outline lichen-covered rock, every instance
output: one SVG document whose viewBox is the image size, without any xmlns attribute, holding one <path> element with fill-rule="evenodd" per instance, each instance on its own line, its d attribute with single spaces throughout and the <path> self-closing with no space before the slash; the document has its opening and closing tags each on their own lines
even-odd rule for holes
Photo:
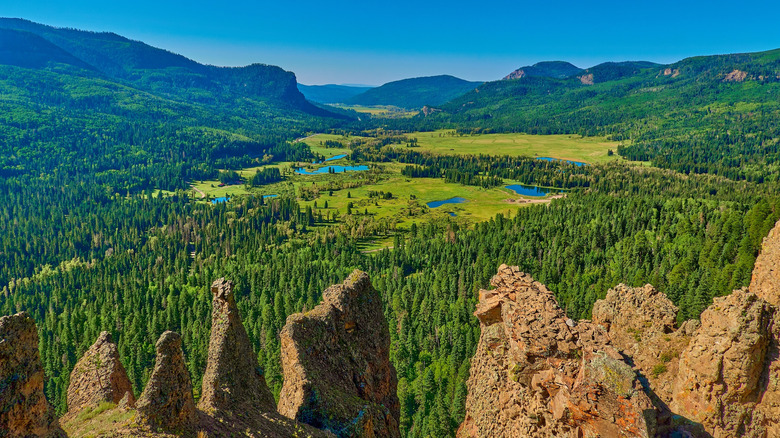
<svg viewBox="0 0 780 438">
<path fill-rule="evenodd" d="M 236 413 L 275 412 L 276 408 L 274 398 L 267 386 L 257 359 L 239 315 L 233 292 L 233 285 L 231 281 L 221 278 L 212 283 L 211 290 L 213 296 L 211 332 L 206 370 L 202 382 L 202 394 L 198 406 L 202 410 L 208 413 L 217 413 L 231 415 Z"/>
<path fill-rule="evenodd" d="M 16 315 L 0 317 L 0 436 L 19 437 L 65 437 L 65 433 L 60 428 L 51 406 L 45 398 L 44 389 L 44 371 L 40 360 L 38 332 L 34 321 L 25 311 Z"/>
<path fill-rule="evenodd" d="M 289 316 L 281 334 L 281 359 L 285 378 L 279 401 L 279 412 L 288 417 L 334 433 L 340 437 L 399 437 L 400 405 L 396 394 L 397 380 L 395 370 L 389 360 L 390 340 L 388 326 L 383 314 L 381 297 L 371 284 L 367 274 L 355 270 L 342 285 L 331 286 L 323 294 L 323 302 L 309 312 Z"/>
<path fill-rule="evenodd" d="M 674 412 L 696 423 L 701 423 L 707 431 L 716 437 L 742 436 L 767 437 L 763 415 L 755 409 L 764 388 L 761 382 L 768 364 L 775 308 L 753 293 L 743 289 L 718 299 L 701 314 L 701 326 L 688 346 L 681 354 L 678 374 L 674 384 L 673 400 L 671 407 Z"/>
<path fill-rule="evenodd" d="M 612 344 L 632 360 L 634 366 L 648 381 L 656 395 L 666 404 L 671 402 L 672 388 L 678 365 L 680 352 L 687 346 L 692 334 L 690 329 L 693 322 L 687 323 L 683 329 L 675 331 L 675 326 L 678 309 L 665 295 L 648 284 L 642 287 L 634 288 L 621 284 L 609 290 L 605 298 L 596 302 L 592 312 L 592 321 L 602 326 L 607 330 Z"/>
<path fill-rule="evenodd" d="M 752 275 L 752 279 L 749 290 L 764 300 L 777 307 L 780 307 L 780 220 L 764 239 L 759 255 L 756 260 Z"/>
<path fill-rule="evenodd" d="M 476 312 L 482 331 L 476 353 L 471 363 L 465 419 L 458 431 L 458 437 L 546 437 L 550 436 L 583 437 L 649 437 L 655 434 L 656 412 L 631 368 L 611 344 L 606 330 L 600 326 L 586 321 L 576 322 L 568 318 L 548 289 L 517 268 L 502 265 L 491 281 L 495 290 L 482 290 Z"/>
<path fill-rule="evenodd" d="M 156 363 L 149 380 L 137 403 L 137 408 L 140 420 L 153 428 L 171 432 L 192 430 L 196 419 L 196 412 L 190 377 L 185 363 L 180 334 L 170 331 L 165 331 L 160 337 L 156 344 Z"/>
<path fill-rule="evenodd" d="M 104 331 L 76 364 L 70 375 L 70 381 L 67 393 L 68 415 L 74 415 L 86 407 L 93 407 L 104 401 L 119 404 L 124 398 L 126 406 L 131 406 L 136 402 L 132 390 L 132 386 L 125 369 L 120 361 L 118 350 L 109 333 Z"/>
</svg>

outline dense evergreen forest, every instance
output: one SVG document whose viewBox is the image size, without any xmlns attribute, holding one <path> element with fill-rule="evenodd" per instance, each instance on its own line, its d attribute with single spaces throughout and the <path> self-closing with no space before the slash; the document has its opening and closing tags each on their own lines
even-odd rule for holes
<svg viewBox="0 0 780 438">
<path fill-rule="evenodd" d="M 288 315 L 316 306 L 323 290 L 358 268 L 367 271 L 383 298 L 392 338 L 391 359 L 398 373 L 402 434 L 407 437 L 452 436 L 463 418 L 469 363 L 479 337 L 479 324 L 473 314 L 477 290 L 487 286 L 499 263 L 516 264 L 553 290 L 571 318 L 588 318 L 592 304 L 617 283 L 653 284 L 680 307 L 679 319 L 697 318 L 712 299 L 747 284 L 762 238 L 780 217 L 776 79 L 777 53 L 733 59 L 687 60 L 670 67 L 679 77 L 639 68 L 594 69 L 594 86 L 585 86 L 576 79 L 526 78 L 485 84 L 479 92 L 506 107 L 500 111 L 461 106 L 474 95 L 456 99 L 428 118 L 356 121 L 305 104 L 290 89 L 290 76 L 279 69 L 214 70 L 169 53 L 151 52 L 111 34 L 79 35 L 77 31 L 41 29 L 26 22 L 3 22 L 18 40 L 34 42 L 47 56 L 2 59 L 0 80 L 0 116 L 0 315 L 29 310 L 38 323 L 48 396 L 60 414 L 67 410 L 65 393 L 74 363 L 104 329 L 113 333 L 137 395 L 153 367 L 156 340 L 165 329 L 180 332 L 197 397 L 205 367 L 211 317 L 210 283 L 221 275 L 236 281 L 238 305 L 269 385 L 277 396 L 282 386 L 279 333 Z M 240 169 L 277 162 L 321 159 L 304 143 L 290 141 L 309 132 L 335 131 L 369 136 L 371 140 L 350 147 L 352 161 L 397 164 L 406 178 L 437 177 L 452 183 L 492 187 L 508 179 L 567 190 L 566 197 L 471 225 L 447 217 L 397 230 L 370 216 L 321 217 L 292 197 L 243 196 L 219 205 L 191 198 L 190 183 L 208 178 L 235 183 Z M 622 161 L 588 167 L 509 156 L 437 156 L 416 151 L 404 130 L 455 127 L 462 133 L 519 130 L 528 132 L 602 134 L 627 142 L 618 152 L 628 158 L 652 161 L 653 166 L 630 165 Z M 393 248 L 371 253 L 361 251 L 360 238 L 395 229 Z M 725 84 L 715 70 L 742 68 L 761 80 Z M 286 179 L 278 170 L 263 169 L 244 182 L 252 187 Z M 247 74 L 266 85 L 241 96 L 234 85 Z M 652 86 L 669 99 L 652 106 L 640 91 Z M 675 84 L 676 78 L 695 74 L 717 80 Z M 108 55 L 120 42 L 136 49 Z"/>
</svg>

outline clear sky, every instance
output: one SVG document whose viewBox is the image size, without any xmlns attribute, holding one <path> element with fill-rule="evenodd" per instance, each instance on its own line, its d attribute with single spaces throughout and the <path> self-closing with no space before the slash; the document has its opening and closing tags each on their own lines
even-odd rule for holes
<svg viewBox="0 0 780 438">
<path fill-rule="evenodd" d="M 604 61 L 645 60 L 665 63 L 696 55 L 757 51 L 780 48 L 780 0 L 731 1 L 644 0 L 600 1 L 596 0 L 490 1 L 429 0 L 355 1 L 326 0 L 283 1 L 245 0 L 209 1 L 191 0 L 0 0 L 0 16 L 24 18 L 50 25 L 100 31 L 110 31 L 179 53 L 202 63 L 235 66 L 258 62 L 277 65 L 296 73 L 299 82 L 307 84 L 344 83 L 376 85 L 403 78 L 447 73 L 470 80 L 495 80 L 519 67 L 545 60 L 565 60 L 585 68 Z"/>
</svg>

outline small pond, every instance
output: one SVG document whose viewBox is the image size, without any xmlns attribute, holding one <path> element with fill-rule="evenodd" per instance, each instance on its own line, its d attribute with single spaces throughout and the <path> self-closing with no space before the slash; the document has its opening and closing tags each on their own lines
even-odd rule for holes
<svg viewBox="0 0 780 438">
<path fill-rule="evenodd" d="M 466 198 L 458 197 L 454 197 L 448 199 L 436 201 L 428 202 L 426 205 L 430 208 L 436 208 L 446 204 L 458 204 L 467 202 Z"/>
<path fill-rule="evenodd" d="M 504 186 L 520 195 L 526 196 L 537 197 L 541 197 L 546 195 L 550 193 L 556 193 L 559 191 L 554 189 L 542 188 L 535 186 L 520 184 L 511 184 L 513 185 Z"/>
<path fill-rule="evenodd" d="M 223 203 L 229 201 L 229 197 L 217 197 L 219 198 L 212 199 L 211 202 L 213 204 Z"/>
<path fill-rule="evenodd" d="M 326 166 L 313 171 L 309 171 L 304 168 L 300 168 L 295 171 L 295 173 L 303 175 L 315 175 L 331 173 L 331 168 L 333 173 L 342 173 L 348 171 L 366 171 L 370 168 L 366 165 L 345 166 L 335 165 L 329 165 L 331 166 Z"/>
<path fill-rule="evenodd" d="M 555 158 L 547 157 L 537 157 L 537 159 L 547 161 L 563 161 L 568 163 L 573 164 L 579 167 L 581 166 L 585 166 L 588 164 L 587 163 L 568 160 L 564 160 Z"/>
</svg>

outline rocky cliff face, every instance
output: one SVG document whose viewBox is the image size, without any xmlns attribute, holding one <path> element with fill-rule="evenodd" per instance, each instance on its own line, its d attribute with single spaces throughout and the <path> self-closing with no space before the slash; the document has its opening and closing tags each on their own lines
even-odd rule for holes
<svg viewBox="0 0 780 438">
<path fill-rule="evenodd" d="M 38 332 L 34 320 L 25 312 L 0 318 L 0 436 L 21 437 L 35 436 L 44 437 L 64 437 L 65 433 L 60 429 L 58 421 L 44 394 L 44 373 L 39 354 Z"/>
<path fill-rule="evenodd" d="M 677 374 L 680 353 L 688 344 L 692 335 L 698 324 L 692 320 L 679 330 L 675 327 L 678 309 L 665 295 L 649 285 L 639 288 L 632 288 L 621 284 L 609 290 L 605 298 L 596 302 L 592 312 L 593 322 L 605 328 L 613 345 L 632 362 L 633 366 L 648 380 L 656 396 L 666 404 L 671 403 L 673 388 L 673 379 L 668 378 Z"/>
<path fill-rule="evenodd" d="M 104 331 L 99 336 L 95 343 L 89 348 L 77 363 L 70 375 L 70 381 L 67 394 L 68 415 L 73 416 L 85 408 L 97 406 L 102 401 L 118 404 L 126 397 L 125 404 L 132 406 L 135 402 L 132 386 L 125 369 L 120 361 L 118 350 L 109 333 Z"/>
<path fill-rule="evenodd" d="M 607 436 L 612 437 L 646 437 L 655 435 L 656 418 L 652 404 L 629 365 L 611 344 L 607 332 L 600 326 L 586 321 L 576 322 L 567 317 L 549 290 L 516 267 L 502 265 L 490 283 L 497 289 L 480 291 L 480 299 L 475 315 L 479 318 L 482 331 L 476 354 L 472 360 L 466 405 L 466 417 L 458 431 L 458 437 Z"/>
<path fill-rule="evenodd" d="M 761 250 L 755 264 L 751 283 L 749 289 L 760 298 L 775 306 L 780 306 L 780 222 L 778 222 L 763 242 Z"/>
<path fill-rule="evenodd" d="M 674 412 L 704 426 L 705 430 L 717 437 L 738 436 L 767 437 L 763 415 L 756 407 L 763 389 L 760 383 L 768 364 L 767 355 L 772 338 L 774 307 L 747 290 L 738 290 L 725 297 L 718 298 L 701 316 L 701 326 L 688 346 L 682 353 L 678 372 L 674 385 L 673 399 L 671 407 Z"/>
<path fill-rule="evenodd" d="M 245 329 L 241 322 L 233 293 L 233 282 L 221 278 L 212 283 L 211 290 L 213 295 L 212 322 L 207 366 L 202 383 L 202 395 L 198 405 L 199 409 L 208 412 L 234 412 L 238 413 L 259 411 L 264 412 L 272 412 L 276 410 L 274 399 L 267 386 Z"/>
<path fill-rule="evenodd" d="M 170 331 L 166 331 L 160 337 L 156 345 L 156 361 L 154 369 L 146 386 L 137 403 L 137 409 L 141 421 L 147 424 L 152 428 L 172 432 L 182 432 L 191 431 L 195 425 L 196 412 L 190 377 L 185 364 L 181 338 L 180 334 Z"/>
<path fill-rule="evenodd" d="M 323 294 L 323 302 L 308 313 L 290 315 L 281 333 L 282 363 L 285 378 L 279 401 L 279 412 L 289 417 L 335 433 L 338 437 L 399 437 L 400 405 L 396 394 L 397 380 L 395 370 L 389 360 L 390 339 L 387 323 L 383 314 L 381 297 L 371 284 L 368 275 L 355 270 L 342 284 L 330 287 Z"/>
</svg>

